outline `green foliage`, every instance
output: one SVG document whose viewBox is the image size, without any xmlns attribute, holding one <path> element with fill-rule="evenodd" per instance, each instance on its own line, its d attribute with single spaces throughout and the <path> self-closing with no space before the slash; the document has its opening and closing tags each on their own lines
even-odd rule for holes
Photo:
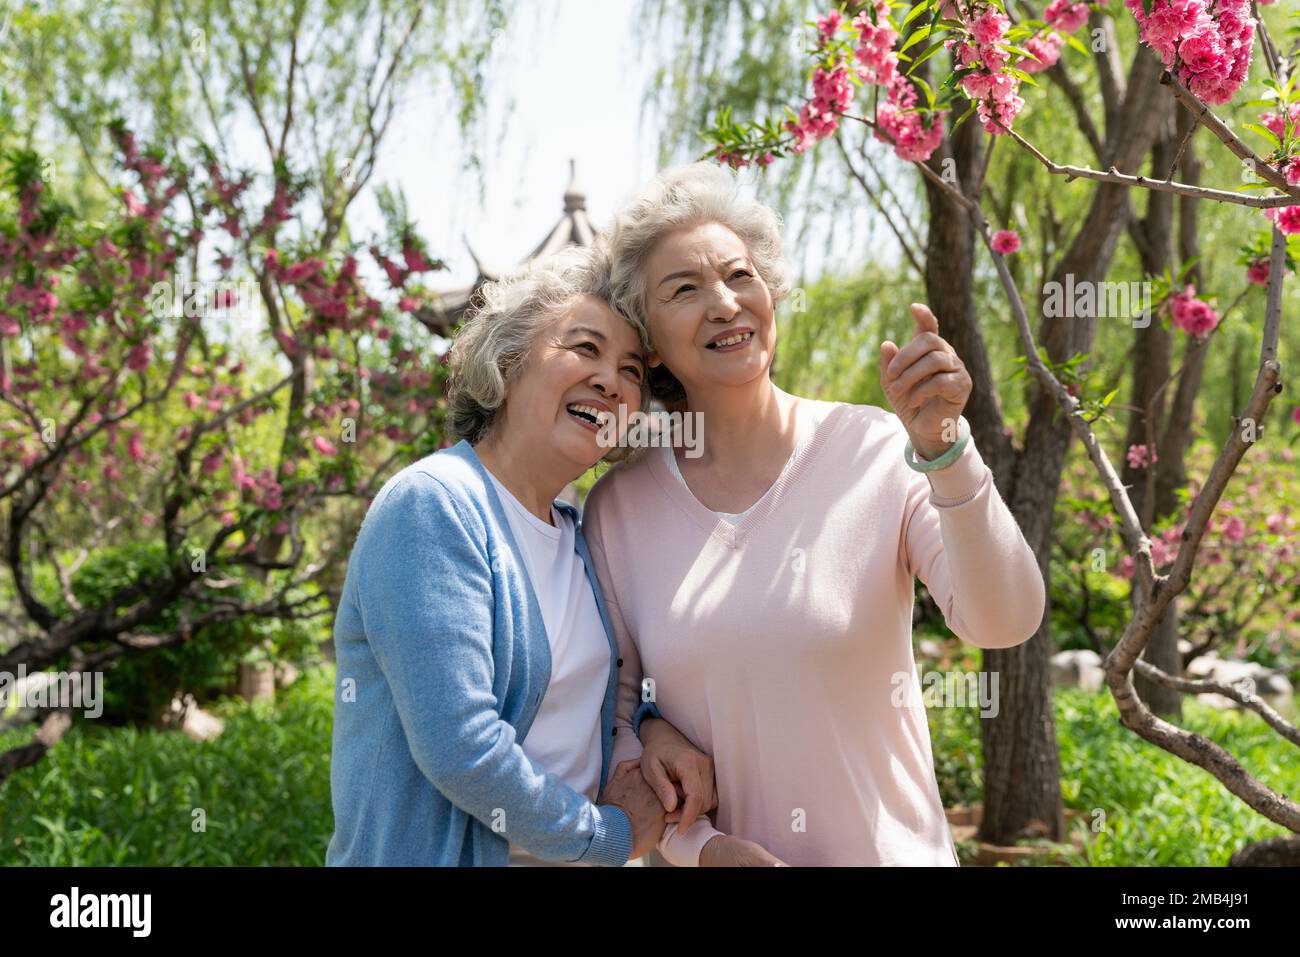
<svg viewBox="0 0 1300 957">
<path fill-rule="evenodd" d="M 75 726 L 39 767 L 21 771 L 0 788 L 0 866 L 213 865 L 320 865 L 333 825 L 328 783 L 335 671 L 327 666 L 307 673 L 274 704 L 231 701 L 215 708 L 227 724 L 223 735 L 198 744 L 177 733 L 89 724 Z M 1055 693 L 1064 803 L 1105 829 L 1087 833 L 1087 852 L 1072 863 L 1099 866 L 1220 866 L 1242 845 L 1285 832 L 1243 805 L 1208 774 L 1140 740 L 1121 726 L 1109 695 L 1067 690 Z M 1220 712 L 1189 702 L 1185 724 L 1227 748 L 1267 784 L 1283 790 L 1300 777 L 1300 756 L 1281 747 L 1276 735 L 1254 714 Z M 982 784 L 979 713 L 975 708 L 933 708 L 927 712 L 940 792 L 946 806 L 980 800 Z M 0 752 L 28 740 L 29 728 L 0 733 Z M 192 831 L 196 807 L 206 813 L 207 832 Z"/>
<path fill-rule="evenodd" d="M 1057 689 L 1054 697 L 1064 805 L 1082 813 L 1075 825 L 1086 837 L 1085 853 L 1070 855 L 1069 862 L 1077 866 L 1225 866 L 1231 854 L 1248 843 L 1290 833 L 1260 816 L 1223 788 L 1210 774 L 1143 741 L 1119 724 L 1117 708 L 1109 694 Z M 1186 702 L 1183 726 L 1210 738 L 1236 756 L 1250 772 L 1282 794 L 1300 778 L 1300 753 L 1286 747 L 1258 716 L 1249 713 L 1221 712 L 1193 701 Z M 941 796 L 946 806 L 979 800 L 983 783 L 978 710 L 974 708 L 936 708 L 927 712 Z"/>
<path fill-rule="evenodd" d="M 91 866 L 132 865 L 181 866 L 321 865 L 333 826 L 329 782 L 334 676 L 332 667 L 310 671 L 271 704 L 231 701 L 214 709 L 226 723 L 223 735 L 199 744 L 176 732 L 107 726 L 95 721 L 74 726 L 38 767 L 19 772 L 0 789 L 0 866 Z M 0 733 L 0 752 L 28 741 L 29 728 Z M 207 830 L 195 831 L 195 809 L 203 809 Z"/>
<path fill-rule="evenodd" d="M 315 633 L 302 623 L 245 616 L 202 627 L 181 643 L 123 655 L 105 676 L 103 720 L 110 722 L 147 722 L 155 720 L 176 694 L 188 691 L 201 700 L 233 685 L 239 663 L 260 664 L 268 659 L 308 664 L 315 660 Z M 102 549 L 90 556 L 71 578 L 72 593 L 83 608 L 100 608 L 117 615 L 148 594 L 147 588 L 113 607 L 113 599 L 134 583 L 163 580 L 172 565 L 161 543 L 136 542 Z M 255 603 L 258 587 L 244 578 L 205 586 L 199 599 L 184 606 L 177 602 L 164 608 L 155 618 L 135 631 L 142 635 L 171 635 L 184 628 L 184 621 L 215 610 L 218 602 Z M 61 615 L 70 614 L 54 587 L 52 571 L 46 568 L 38 583 Z M 81 647 L 91 655 L 109 646 L 89 642 Z"/>
</svg>

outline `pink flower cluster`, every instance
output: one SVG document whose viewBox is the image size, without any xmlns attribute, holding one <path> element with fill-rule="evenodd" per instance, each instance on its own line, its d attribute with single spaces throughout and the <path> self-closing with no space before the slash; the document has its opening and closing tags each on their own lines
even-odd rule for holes
<svg viewBox="0 0 1300 957">
<path fill-rule="evenodd" d="M 998 44 L 1005 45 L 1010 20 L 993 5 L 982 0 L 975 0 L 964 9 L 959 4 L 949 8 L 966 27 L 966 39 L 947 41 L 953 49 L 957 68 L 970 71 L 960 80 L 963 91 L 976 105 L 978 115 L 986 130 L 994 135 L 1004 133 L 1024 106 L 1024 100 L 1018 95 L 1019 81 L 1015 76 L 1003 72 L 1012 55 Z"/>
<path fill-rule="evenodd" d="M 915 88 L 907 78 L 897 74 L 888 89 L 886 100 L 878 106 L 876 139 L 893 144 L 896 155 L 905 160 L 915 162 L 925 162 L 940 145 L 944 132 L 943 120 L 948 111 L 937 111 L 928 127 L 924 123 L 923 113 L 913 111 L 917 97 Z"/>
<path fill-rule="evenodd" d="M 1126 457 L 1129 467 L 1135 470 L 1145 469 L 1159 460 L 1154 447 L 1148 448 L 1146 444 L 1138 445 L 1129 446 Z"/>
<path fill-rule="evenodd" d="M 1048 31 L 1044 34 L 1031 37 L 1022 44 L 1023 48 L 1031 53 L 1032 57 L 1024 58 L 1016 65 L 1027 73 L 1037 73 L 1048 69 L 1058 61 L 1063 40 L 1055 31 Z"/>
<path fill-rule="evenodd" d="M 787 127 L 797 138 L 793 148 L 796 153 L 802 153 L 812 143 L 832 135 L 838 128 L 839 116 L 848 110 L 854 96 L 854 90 L 847 67 L 839 66 L 832 70 L 819 67 L 813 73 L 813 99 L 804 106 L 797 121 L 788 122 Z"/>
<path fill-rule="evenodd" d="M 1263 211 L 1266 218 L 1275 223 L 1280 231 L 1287 235 L 1300 234 L 1300 205 L 1289 206 L 1267 209 Z"/>
<path fill-rule="evenodd" d="M 1043 11 L 1043 20 L 1050 26 L 1071 34 L 1075 32 L 1087 21 L 1089 14 L 1089 4 L 1085 2 L 1072 2 L 1072 0 L 1053 0 Z"/>
<path fill-rule="evenodd" d="M 893 144 L 897 156 L 910 161 L 925 161 L 942 141 L 944 110 L 934 114 L 927 126 L 925 117 L 915 107 L 917 96 L 915 88 L 898 72 L 897 33 L 888 21 L 889 3 L 885 0 L 874 0 L 874 20 L 870 11 L 861 12 L 850 22 L 857 39 L 853 64 L 838 59 L 830 68 L 818 67 L 813 74 L 813 97 L 797 118 L 785 125 L 794 136 L 793 152 L 802 153 L 812 144 L 831 135 L 838 129 L 839 117 L 848 110 L 854 99 L 853 75 L 863 82 L 885 87 L 886 96 L 877 109 L 875 138 Z M 817 21 L 818 37 L 823 49 L 832 44 L 843 23 L 843 16 L 835 10 Z M 733 166 L 746 165 L 733 154 L 720 150 L 718 159 Z M 764 166 L 771 161 L 771 154 L 766 154 L 757 161 Z"/>
<path fill-rule="evenodd" d="M 1280 110 L 1263 114 L 1259 117 L 1261 124 L 1281 140 L 1286 141 L 1287 126 L 1290 126 L 1291 138 L 1293 142 L 1300 133 L 1300 103 L 1295 103 L 1288 106 L 1285 113 Z M 1264 210 L 1265 217 L 1275 223 L 1282 232 L 1288 235 L 1300 234 L 1300 205 Z M 1279 169 L 1290 186 L 1300 185 L 1300 156 L 1293 156 L 1280 162 Z M 1265 278 L 1267 274 L 1267 262 L 1264 268 Z M 1252 276 L 1251 281 L 1258 281 Z"/>
<path fill-rule="evenodd" d="M 888 8 L 887 4 L 877 3 L 877 23 L 873 24 L 868 13 L 862 13 L 853 19 L 853 26 L 858 31 L 859 43 L 855 55 L 859 63 L 858 76 L 865 81 L 888 87 L 894 80 L 897 70 L 898 58 L 893 48 L 899 37 L 885 18 Z"/>
<path fill-rule="evenodd" d="M 1152 0 L 1149 15 L 1144 8 L 1144 0 L 1124 0 L 1139 24 L 1141 40 L 1161 55 L 1164 65 L 1196 96 L 1210 104 L 1228 103 L 1247 77 L 1256 22 L 1250 10 L 1250 0 Z"/>
<path fill-rule="evenodd" d="M 1216 311 L 1206 302 L 1197 298 L 1194 287 L 1188 284 L 1183 292 L 1172 294 L 1167 301 L 1173 325 L 1184 330 L 1189 335 L 1199 338 L 1205 338 L 1219 323 L 1220 317 Z"/>
</svg>

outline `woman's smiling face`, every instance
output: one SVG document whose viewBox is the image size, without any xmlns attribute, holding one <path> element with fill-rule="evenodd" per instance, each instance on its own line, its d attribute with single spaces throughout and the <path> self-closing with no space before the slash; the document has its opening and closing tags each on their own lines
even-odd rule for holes
<svg viewBox="0 0 1300 957">
<path fill-rule="evenodd" d="M 510 385 L 504 409 L 506 426 L 531 441 L 550 446 L 573 464 L 579 474 L 599 461 L 611 450 L 600 443 L 598 417 L 611 414 L 618 423 L 640 407 L 645 365 L 640 341 L 634 329 L 606 303 L 593 296 L 584 296 L 565 314 L 555 319 L 538 337 L 515 381 Z"/>
<path fill-rule="evenodd" d="M 645 263 L 645 309 L 654 353 L 650 365 L 662 362 L 688 390 L 715 385 L 741 385 L 767 373 L 774 355 L 776 334 L 772 296 L 756 269 L 744 242 L 726 226 L 711 222 L 678 229 L 664 235 L 653 248 Z"/>
</svg>

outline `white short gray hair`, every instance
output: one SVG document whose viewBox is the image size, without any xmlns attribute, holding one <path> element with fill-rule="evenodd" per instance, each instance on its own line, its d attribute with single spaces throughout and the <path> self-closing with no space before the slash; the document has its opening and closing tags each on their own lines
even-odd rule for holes
<svg viewBox="0 0 1300 957">
<path fill-rule="evenodd" d="M 510 385 L 536 341 L 539 333 L 587 294 L 609 303 L 609 261 L 603 248 L 569 246 L 552 255 L 533 260 L 522 271 L 483 284 L 474 297 L 468 316 L 456 333 L 449 354 L 448 404 L 451 432 L 475 445 L 485 437 L 506 397 Z M 630 320 L 643 348 L 648 347 L 644 327 Z M 606 459 L 613 462 L 620 457 L 616 448 Z M 641 407 L 648 405 L 648 395 L 642 390 Z"/>
<path fill-rule="evenodd" d="M 649 332 L 645 304 L 645 261 L 661 237 L 674 230 L 711 222 L 726 226 L 740 238 L 776 304 L 789 295 L 792 286 L 791 271 L 783 253 L 781 237 L 782 220 L 768 205 L 740 195 L 734 175 L 713 163 L 703 162 L 664 170 L 616 215 L 606 243 L 610 259 L 610 296 L 617 309 Z M 650 371 L 651 395 L 668 402 L 679 401 L 685 396 L 680 383 L 661 365 Z"/>
</svg>

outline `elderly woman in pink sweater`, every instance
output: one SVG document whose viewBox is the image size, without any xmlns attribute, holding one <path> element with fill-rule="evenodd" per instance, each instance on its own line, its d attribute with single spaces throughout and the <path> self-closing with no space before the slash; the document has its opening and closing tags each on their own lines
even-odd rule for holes
<svg viewBox="0 0 1300 957">
<path fill-rule="evenodd" d="M 791 289 L 777 218 L 768 207 L 740 196 L 730 173 L 699 164 L 664 172 L 617 216 L 610 237 L 613 297 L 623 312 L 646 325 L 652 347 L 650 388 L 668 408 L 699 416 L 704 440 L 697 456 L 669 447 L 647 448 L 600 479 L 587 499 L 583 525 L 623 658 L 617 723 L 613 762 L 640 757 L 647 776 L 689 766 L 688 745 L 666 726 L 670 723 L 715 763 L 717 810 L 671 827 L 660 848 L 672 864 L 957 865 L 941 802 L 911 641 L 914 577 L 923 580 L 955 634 L 979 648 L 1006 648 L 1028 640 L 1041 622 L 1045 601 L 1042 573 L 960 418 L 972 380 L 926 306 L 912 306 L 916 337 L 901 347 L 886 341 L 880 349 L 881 384 L 893 410 L 797 397 L 778 388 L 769 377 L 776 346 L 775 304 Z"/>
</svg>

